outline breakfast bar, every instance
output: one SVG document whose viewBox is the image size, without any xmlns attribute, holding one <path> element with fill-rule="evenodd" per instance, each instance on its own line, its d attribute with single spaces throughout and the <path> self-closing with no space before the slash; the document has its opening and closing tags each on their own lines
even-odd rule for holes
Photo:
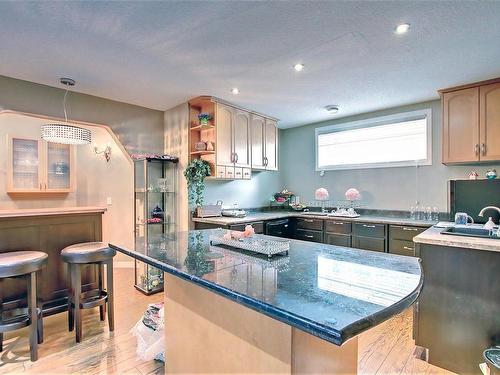
<svg viewBox="0 0 500 375">
<path fill-rule="evenodd" d="M 166 373 L 244 373 L 353 373 L 357 371 L 358 335 L 405 310 L 417 300 L 422 286 L 423 276 L 419 260 L 414 258 L 291 239 L 288 255 L 276 255 L 271 258 L 221 245 L 212 246 L 209 237 L 215 230 L 202 230 L 163 235 L 133 249 L 110 243 L 110 247 L 165 271 Z"/>
</svg>

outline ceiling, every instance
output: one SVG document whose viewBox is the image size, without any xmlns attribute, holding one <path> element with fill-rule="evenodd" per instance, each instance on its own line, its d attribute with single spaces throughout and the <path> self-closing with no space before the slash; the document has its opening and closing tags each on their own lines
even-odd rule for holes
<svg viewBox="0 0 500 375">
<path fill-rule="evenodd" d="M 236 1 L 178 2 L 12 2 L 0 1 L 0 74 L 57 87 L 58 77 L 69 76 L 77 81 L 76 91 L 161 110 L 168 109 L 197 95 L 213 95 L 242 106 L 280 118 L 280 127 L 288 127 L 437 98 L 436 89 L 500 76 L 500 1 L 461 2 L 433 1 L 391 2 L 333 1 L 275 1 L 245 2 Z M 394 26 L 403 22 L 411 23 L 411 29 L 406 35 L 395 35 Z M 331 115 L 322 108 L 329 104 L 340 104 L 339 114 Z M 305 64 L 305 69 L 298 74 L 291 66 L 299 61 Z M 234 96 L 229 90 L 237 86 L 241 94 Z"/>
</svg>

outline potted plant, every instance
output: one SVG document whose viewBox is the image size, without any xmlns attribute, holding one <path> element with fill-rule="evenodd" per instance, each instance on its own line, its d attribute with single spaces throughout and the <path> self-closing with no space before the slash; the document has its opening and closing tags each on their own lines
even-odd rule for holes
<svg viewBox="0 0 500 375">
<path fill-rule="evenodd" d="M 200 113 L 198 116 L 198 120 L 199 118 L 200 125 L 204 126 L 208 125 L 208 123 L 211 118 L 210 114 L 206 113 Z"/>
<path fill-rule="evenodd" d="M 211 175 L 211 166 L 209 162 L 205 160 L 201 159 L 193 159 L 186 168 L 184 172 L 184 175 L 187 181 L 188 189 L 188 193 L 189 203 L 196 206 L 197 210 L 203 203 L 203 196 L 205 187 L 204 180 L 206 177 Z"/>
</svg>

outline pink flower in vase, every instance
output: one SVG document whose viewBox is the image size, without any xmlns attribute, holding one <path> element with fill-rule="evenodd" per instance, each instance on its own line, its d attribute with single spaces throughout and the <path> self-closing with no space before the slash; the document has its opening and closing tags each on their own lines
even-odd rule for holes
<svg viewBox="0 0 500 375">
<path fill-rule="evenodd" d="M 318 200 L 326 200 L 329 198 L 329 194 L 327 189 L 323 188 L 318 188 L 315 192 L 315 199 Z"/>
<path fill-rule="evenodd" d="M 359 191 L 358 190 L 354 188 L 349 188 L 345 193 L 345 195 L 346 199 L 350 201 L 359 200 L 361 199 L 361 195 Z"/>
</svg>

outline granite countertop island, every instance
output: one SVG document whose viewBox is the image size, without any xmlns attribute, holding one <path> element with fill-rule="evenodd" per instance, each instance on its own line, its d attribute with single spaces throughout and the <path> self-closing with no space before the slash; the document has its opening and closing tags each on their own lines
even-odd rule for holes
<svg viewBox="0 0 500 375">
<path fill-rule="evenodd" d="M 207 347 L 217 348 L 223 342 L 230 347 L 236 346 L 246 356 L 257 350 L 259 356 L 266 354 L 261 360 L 270 365 L 266 372 L 277 372 L 275 359 L 286 354 L 268 354 L 278 349 L 269 343 L 270 337 L 281 337 L 279 345 L 292 347 L 287 355 L 302 355 L 315 346 L 328 346 L 328 351 L 337 350 L 350 351 L 340 355 L 352 366 L 352 347 L 357 348 L 356 335 L 409 308 L 419 295 L 423 278 L 419 260 L 415 258 L 294 240 L 289 240 L 291 245 L 288 255 L 277 255 L 270 259 L 229 248 L 209 245 L 209 236 L 214 230 L 202 230 L 167 235 L 145 244 L 138 244 L 136 249 L 128 249 L 116 244 L 109 244 L 112 248 L 165 271 L 166 319 L 167 348 L 169 340 L 177 343 L 188 335 L 192 340 L 184 342 L 188 346 L 194 346 L 192 355 L 196 353 L 196 338 L 210 345 L 204 345 L 204 352 L 210 351 Z M 213 371 L 226 371 L 249 372 L 250 367 L 236 368 L 234 363 L 206 362 L 197 367 L 196 363 L 187 364 L 183 359 L 190 350 L 183 346 L 184 351 L 167 354 L 167 364 L 182 372 Z M 248 334 L 248 327 L 253 327 L 250 347 L 243 345 L 241 340 L 232 342 L 235 336 L 241 338 Z M 289 362 L 291 374 L 298 357 L 289 361 L 279 360 L 279 366 Z M 312 370 L 305 364 L 299 366 L 301 371 Z M 345 367 L 336 369 L 331 371 L 346 371 Z M 327 358 L 337 358 L 331 352 Z M 320 340 L 320 344 L 309 341 Z M 213 323 L 219 328 L 214 331 Z M 269 240 L 278 238 L 266 236 Z"/>
</svg>

